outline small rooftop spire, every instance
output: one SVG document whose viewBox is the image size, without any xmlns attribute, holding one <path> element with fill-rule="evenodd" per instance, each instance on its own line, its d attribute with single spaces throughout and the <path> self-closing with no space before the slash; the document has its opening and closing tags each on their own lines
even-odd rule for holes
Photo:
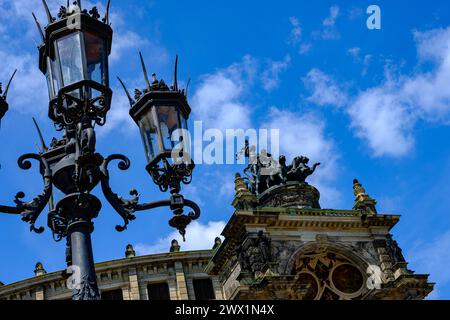
<svg viewBox="0 0 450 320">
<path fill-rule="evenodd" d="M 222 242 L 222 241 L 220 237 L 216 237 L 214 243 L 214 245 L 212 249 L 215 250 L 219 248 L 221 246 Z"/>
<path fill-rule="evenodd" d="M 35 276 L 41 276 L 46 274 L 47 273 L 43 266 L 41 262 L 37 262 L 39 263 L 36 263 L 34 272 L 35 274 Z"/>
<path fill-rule="evenodd" d="M 177 240 L 175 238 L 171 243 L 170 252 L 179 252 L 181 247 L 180 246 Z"/>
<path fill-rule="evenodd" d="M 355 198 L 355 204 L 353 209 L 356 210 L 361 210 L 367 214 L 377 214 L 376 206 L 377 202 L 377 201 L 369 196 L 366 192 L 366 191 L 360 182 L 356 179 L 354 179 L 353 182 L 353 187 Z"/>
<path fill-rule="evenodd" d="M 126 249 L 125 254 L 126 258 L 131 258 L 136 256 L 135 250 L 134 249 L 132 245 L 130 244 L 129 243 L 126 247 Z"/>
</svg>

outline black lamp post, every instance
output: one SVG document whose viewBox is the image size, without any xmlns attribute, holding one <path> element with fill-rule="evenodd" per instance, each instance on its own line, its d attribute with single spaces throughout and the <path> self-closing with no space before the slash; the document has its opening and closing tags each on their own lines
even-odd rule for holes
<svg viewBox="0 0 450 320">
<path fill-rule="evenodd" d="M 89 11 L 82 9 L 79 0 L 71 7 L 61 7 L 57 20 L 53 17 L 43 0 L 49 22 L 44 32 L 36 19 L 43 43 L 39 48 L 39 69 L 47 76 L 49 93 L 49 116 L 58 130 L 65 132 L 62 140 L 53 140 L 51 146 L 39 154 L 26 154 L 19 158 L 19 166 L 23 169 L 32 168 L 28 159 L 34 159 L 40 162 L 40 171 L 44 179 L 44 192 L 30 202 L 23 202 L 24 193 L 17 193 L 14 207 L 0 206 L 0 212 L 22 215 L 22 220 L 30 223 L 32 232 L 42 233 L 45 228 L 34 226 L 42 211 L 49 205 L 47 223 L 56 241 L 66 239 L 68 248 L 66 258 L 68 266 L 72 267 L 73 300 L 99 300 L 90 235 L 94 228 L 92 220 L 98 216 L 102 206 L 100 200 L 90 192 L 100 183 L 105 198 L 123 219 L 123 225 L 116 226 L 116 231 L 124 231 L 130 221 L 135 219 L 135 212 L 166 206 L 170 207 L 174 215 L 169 224 L 178 229 L 184 237 L 186 225 L 200 216 L 200 209 L 196 204 L 180 195 L 181 183 L 190 184 L 194 164 L 190 161 L 178 159 L 187 159 L 187 148 L 174 148 L 169 135 L 178 130 L 185 129 L 190 110 L 184 91 L 179 91 L 176 82 L 176 71 L 174 85 L 170 89 L 161 81 L 150 84 L 144 67 L 147 85 L 143 96 L 136 94 L 137 103 L 127 94 L 133 107 L 130 113 L 140 127 L 149 163 L 147 169 L 155 182 L 163 192 L 170 189 L 171 199 L 139 204 L 139 194 L 135 189 L 130 192 L 132 199 L 124 199 L 113 192 L 110 187 L 108 166 L 111 161 L 120 160 L 118 168 L 125 171 L 131 166 L 127 156 L 116 154 L 105 158 L 96 151 L 95 125 L 104 125 L 111 103 L 112 92 L 109 87 L 108 58 L 111 51 L 112 31 L 108 19 L 109 0 L 105 17 L 101 21 L 96 7 Z M 52 192 L 54 186 L 65 195 L 54 206 Z M 188 206 L 194 211 L 186 215 L 183 210 Z M 181 134 L 181 144 L 186 143 Z"/>
</svg>

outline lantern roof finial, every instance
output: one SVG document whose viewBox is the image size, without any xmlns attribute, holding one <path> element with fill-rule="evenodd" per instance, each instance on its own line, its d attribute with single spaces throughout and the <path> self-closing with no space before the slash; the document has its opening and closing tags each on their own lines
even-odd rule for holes
<svg viewBox="0 0 450 320">
<path fill-rule="evenodd" d="M 13 73 L 6 87 L 2 97 L 6 101 L 7 96 L 10 86 L 15 75 L 17 71 L 17 68 Z"/>
<path fill-rule="evenodd" d="M 39 33 L 41 37 L 42 42 L 45 42 L 45 37 L 41 26 L 38 20 L 33 12 L 32 11 L 32 15 L 34 19 L 38 29 Z"/>
<path fill-rule="evenodd" d="M 174 78 L 173 89 L 174 91 L 178 91 L 178 82 L 177 78 L 178 68 L 178 53 L 176 56 L 174 70 Z"/>
<path fill-rule="evenodd" d="M 49 150 L 49 148 L 47 147 L 43 138 L 43 136 L 39 126 L 35 118 L 34 117 L 32 118 L 38 134 L 39 139 L 41 144 L 42 150 L 42 152 L 45 152 Z"/>
<path fill-rule="evenodd" d="M 130 94 L 122 80 L 118 77 L 117 78 L 121 84 L 127 96 L 131 107 L 132 107 L 135 102 L 132 98 Z"/>
<path fill-rule="evenodd" d="M 52 16 L 48 6 L 46 0 L 42 0 L 43 5 L 48 19 L 48 23 L 50 24 L 54 22 L 55 20 L 54 16 L 53 18 Z"/>
<path fill-rule="evenodd" d="M 103 20 L 104 23 L 108 25 L 109 25 L 109 14 L 110 4 L 110 0 L 108 0 L 106 8 L 105 16 Z"/>
<path fill-rule="evenodd" d="M 142 68 L 144 74 L 145 82 L 146 80 L 147 90 L 150 91 L 151 91 L 151 87 L 150 82 L 149 80 L 147 71 L 143 57 L 141 52 L 139 52 L 140 59 Z"/>
<path fill-rule="evenodd" d="M 187 99 L 188 95 L 188 91 L 191 80 L 190 76 L 189 78 L 186 86 L 185 92 L 185 96 Z"/>
</svg>

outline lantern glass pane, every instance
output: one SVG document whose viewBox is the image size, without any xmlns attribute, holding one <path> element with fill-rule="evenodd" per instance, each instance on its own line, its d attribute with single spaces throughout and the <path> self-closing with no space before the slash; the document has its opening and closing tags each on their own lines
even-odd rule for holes
<svg viewBox="0 0 450 320">
<path fill-rule="evenodd" d="M 139 122 L 139 126 L 147 160 L 149 162 L 153 160 L 159 153 L 158 143 L 157 122 L 153 107 L 147 113 L 143 115 Z"/>
<path fill-rule="evenodd" d="M 180 163 L 188 164 L 192 163 L 191 154 L 191 140 L 187 125 L 187 119 L 183 118 L 180 112 L 179 116 L 181 127 L 172 136 L 174 143 L 175 141 L 175 146 L 171 153 L 172 157 L 173 163 L 182 164 Z"/>
<path fill-rule="evenodd" d="M 57 40 L 57 48 L 62 77 L 62 81 L 61 86 L 66 86 L 84 79 L 83 65 L 83 61 L 81 47 L 81 42 L 80 33 L 74 33 Z"/>
<path fill-rule="evenodd" d="M 48 57 L 47 69 L 47 73 L 46 75 L 49 94 L 49 96 L 50 100 L 54 99 L 58 93 L 59 89 L 58 82 L 59 76 L 58 78 L 59 73 L 57 72 L 56 65 L 55 61 L 53 61 L 49 58 Z"/>
<path fill-rule="evenodd" d="M 106 58 L 106 47 L 104 39 L 99 37 L 94 34 L 88 32 L 84 32 L 84 38 L 86 55 L 87 71 L 87 78 L 103 85 L 108 86 L 108 76 Z"/>
<path fill-rule="evenodd" d="M 173 133 L 178 134 L 179 125 L 178 116 L 178 111 L 176 107 L 172 106 L 159 106 L 156 108 L 159 122 L 159 127 L 160 129 L 163 148 L 164 151 L 171 151 L 174 147 L 177 142 L 172 140 Z"/>
</svg>

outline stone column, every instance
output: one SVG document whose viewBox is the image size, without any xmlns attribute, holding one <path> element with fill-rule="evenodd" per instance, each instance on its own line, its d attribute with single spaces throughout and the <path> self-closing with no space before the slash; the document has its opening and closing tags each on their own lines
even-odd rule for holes
<svg viewBox="0 0 450 320">
<path fill-rule="evenodd" d="M 129 271 L 129 290 L 130 300 L 139 300 L 141 299 L 139 289 L 139 284 L 137 270 L 136 268 L 130 268 Z"/>
<path fill-rule="evenodd" d="M 36 287 L 35 296 L 35 300 L 39 300 L 40 301 L 45 300 L 44 292 L 44 288 L 42 287 L 38 287 L 37 289 Z"/>
<path fill-rule="evenodd" d="M 214 278 L 212 279 L 212 283 L 216 299 L 217 300 L 224 300 L 223 288 L 222 287 L 218 279 Z"/>
<path fill-rule="evenodd" d="M 187 300 L 189 299 L 188 294 L 185 276 L 182 263 L 180 262 L 175 262 L 175 270 L 177 289 L 178 295 L 178 299 L 181 300 Z"/>
<path fill-rule="evenodd" d="M 193 283 L 193 279 L 191 278 L 187 279 L 186 280 L 187 287 L 189 298 L 190 300 L 194 300 L 196 299 L 195 294 Z"/>
<path fill-rule="evenodd" d="M 130 300 L 130 292 L 128 287 L 123 287 L 122 290 L 123 300 Z"/>
<path fill-rule="evenodd" d="M 168 280 L 169 292 L 170 296 L 170 300 L 179 300 L 179 296 L 178 293 L 176 280 Z"/>
</svg>

